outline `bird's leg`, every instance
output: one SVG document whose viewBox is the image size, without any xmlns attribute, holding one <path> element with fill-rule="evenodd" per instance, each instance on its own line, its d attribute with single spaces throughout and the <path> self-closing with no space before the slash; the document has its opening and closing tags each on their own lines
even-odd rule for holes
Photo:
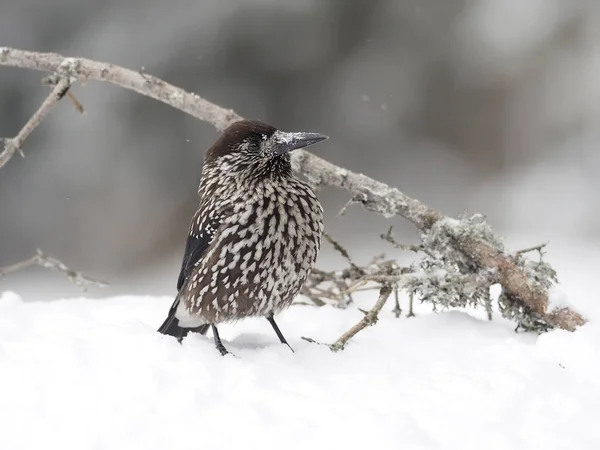
<svg viewBox="0 0 600 450">
<path fill-rule="evenodd" d="M 222 343 L 216 327 L 213 323 L 211 326 L 214 338 L 215 345 L 219 352 L 224 356 L 229 353 Z"/>
<path fill-rule="evenodd" d="M 284 337 L 275 321 L 273 316 L 272 314 L 266 317 L 269 322 L 273 328 L 279 339 L 281 343 L 287 345 L 293 353 L 294 351 L 292 347 L 291 347 Z"/>
</svg>

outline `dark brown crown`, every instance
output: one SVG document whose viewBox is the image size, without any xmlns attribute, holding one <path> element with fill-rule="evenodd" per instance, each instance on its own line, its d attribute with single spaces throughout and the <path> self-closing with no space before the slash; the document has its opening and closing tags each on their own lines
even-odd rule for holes
<svg viewBox="0 0 600 450">
<path fill-rule="evenodd" d="M 245 141 L 259 146 L 262 141 L 272 136 L 278 130 L 271 125 L 257 120 L 243 120 L 234 123 L 224 130 L 220 138 L 206 151 L 206 161 L 212 160 L 239 150 L 242 145 Z"/>
</svg>

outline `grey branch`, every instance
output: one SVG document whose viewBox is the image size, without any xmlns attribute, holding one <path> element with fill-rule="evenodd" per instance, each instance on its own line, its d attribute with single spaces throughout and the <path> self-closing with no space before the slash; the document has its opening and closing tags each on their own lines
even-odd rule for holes
<svg viewBox="0 0 600 450">
<path fill-rule="evenodd" d="M 71 58 L 52 53 L 43 53 L 0 47 L 0 65 L 24 68 L 70 76 L 82 82 L 91 79 L 108 82 L 160 101 L 199 119 L 211 124 L 221 131 L 234 122 L 242 118 L 233 111 L 223 108 L 208 101 L 192 93 L 188 93 L 183 90 L 149 74 L 83 58 Z"/>
<path fill-rule="evenodd" d="M 538 245 L 519 250 L 515 252 L 514 251 L 514 256 L 517 257 L 524 254 L 537 251 L 538 252 L 543 252 L 543 250 L 548 244 L 547 242 Z"/>
<path fill-rule="evenodd" d="M 38 248 L 36 255 L 28 259 L 8 266 L 0 267 L 0 276 L 5 276 L 12 272 L 36 265 L 65 274 L 71 282 L 80 287 L 85 291 L 88 285 L 95 285 L 101 287 L 107 286 L 107 283 L 87 276 L 80 272 L 69 269 L 64 263 L 57 259 L 46 255 L 40 250 Z"/>
<path fill-rule="evenodd" d="M 151 75 L 109 64 L 82 58 L 68 58 L 52 53 L 40 53 L 0 47 L 0 65 L 32 69 L 56 73 L 71 80 L 87 81 L 93 79 L 104 81 L 129 89 L 162 102 L 213 125 L 218 130 L 222 130 L 242 117 L 229 109 L 225 109 L 198 96 L 185 91 Z M 410 221 L 424 234 L 433 228 L 449 223 L 451 219 L 393 188 L 366 176 L 343 169 L 303 150 L 294 151 L 292 162 L 295 171 L 305 176 L 310 183 L 317 186 L 332 186 L 352 192 L 352 198 L 367 210 L 379 213 L 388 218 L 398 215 Z M 585 323 L 585 319 L 577 312 L 566 309 L 548 311 L 548 291 L 520 268 L 510 255 L 500 250 L 490 243 L 473 235 L 456 233 L 450 236 L 453 248 L 469 262 L 468 266 L 478 269 L 485 268 L 495 272 L 496 280 L 511 296 L 536 312 L 553 326 L 569 330 L 573 330 Z M 448 226 L 448 234 L 453 233 Z"/>
<path fill-rule="evenodd" d="M 368 326 L 373 325 L 377 322 L 379 313 L 387 301 L 392 291 L 391 285 L 383 285 L 380 290 L 378 299 L 372 309 L 366 313 L 360 321 L 341 336 L 332 344 L 330 346 L 331 350 L 336 351 L 343 350 L 348 341 L 354 337 L 355 335 Z"/>
<path fill-rule="evenodd" d="M 428 250 L 422 245 L 416 245 L 402 244 L 397 242 L 394 237 L 392 232 L 393 230 L 393 226 L 390 226 L 387 233 L 380 235 L 381 239 L 386 241 L 392 244 L 396 248 L 403 251 L 408 251 L 416 253 L 421 252 L 428 253 Z"/>
<path fill-rule="evenodd" d="M 400 306 L 399 295 L 399 290 L 396 286 L 394 289 L 394 308 L 392 312 L 393 312 L 396 318 L 400 317 L 402 313 L 402 310 Z"/>
<path fill-rule="evenodd" d="M 67 92 L 70 86 L 70 80 L 67 78 L 60 78 L 55 85 L 51 92 L 33 116 L 29 120 L 21 130 L 14 138 L 4 139 L 4 149 L 0 154 L 0 168 L 2 168 L 14 154 L 18 150 L 23 158 L 22 148 L 23 143 L 31 133 L 40 123 L 51 109 Z M 2 50 L 0 50 L 0 62 L 2 57 Z"/>
</svg>

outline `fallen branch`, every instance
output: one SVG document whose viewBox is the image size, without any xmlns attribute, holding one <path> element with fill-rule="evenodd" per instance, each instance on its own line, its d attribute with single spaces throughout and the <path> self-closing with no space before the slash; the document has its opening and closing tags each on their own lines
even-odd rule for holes
<svg viewBox="0 0 600 450">
<path fill-rule="evenodd" d="M 343 334 L 332 344 L 324 344 L 307 337 L 302 337 L 303 340 L 321 345 L 327 345 L 332 351 L 336 352 L 344 349 L 349 340 L 353 338 L 354 336 L 367 327 L 373 325 L 377 322 L 379 313 L 387 301 L 392 291 L 392 287 L 389 285 L 383 285 L 380 289 L 379 298 L 371 310 L 364 312 L 363 318 L 356 324 Z"/>
<path fill-rule="evenodd" d="M 72 283 L 80 287 L 85 291 L 88 285 L 95 285 L 99 287 L 105 287 L 108 285 L 106 282 L 89 277 L 80 272 L 69 269 L 64 263 L 57 259 L 46 255 L 40 250 L 38 248 L 36 255 L 28 259 L 8 266 L 0 267 L 0 276 L 3 277 L 12 272 L 36 265 L 65 274 Z"/>
<path fill-rule="evenodd" d="M 379 297 L 372 309 L 366 313 L 362 319 L 334 342 L 330 347 L 333 351 L 343 350 L 348 341 L 352 338 L 359 332 L 369 326 L 374 325 L 377 321 L 379 313 L 387 301 L 393 289 L 388 285 L 383 285 L 380 290 Z"/>
<path fill-rule="evenodd" d="M 317 186 L 331 186 L 347 190 L 352 194 L 352 199 L 368 210 L 379 213 L 388 218 L 398 215 L 410 221 L 421 231 L 423 239 L 434 237 L 439 240 L 443 234 L 451 250 L 461 254 L 461 269 L 476 272 L 484 269 L 493 273 L 494 281 L 500 284 L 510 297 L 535 312 L 551 326 L 572 330 L 586 322 L 577 312 L 565 308 L 548 311 L 548 289 L 536 282 L 512 257 L 490 241 L 464 229 L 458 221 L 451 219 L 393 188 L 366 176 L 343 169 L 303 150 L 294 151 L 292 160 L 295 171 L 305 176 L 310 183 Z M 113 65 L 80 58 L 68 58 L 52 53 L 40 53 L 0 47 L 0 65 L 32 69 L 55 73 L 70 80 L 86 81 L 92 79 L 104 81 L 129 89 L 167 104 L 213 125 L 218 130 L 222 130 L 242 117 L 231 110 L 220 107 L 194 94 L 188 93 L 153 76 Z"/>
</svg>

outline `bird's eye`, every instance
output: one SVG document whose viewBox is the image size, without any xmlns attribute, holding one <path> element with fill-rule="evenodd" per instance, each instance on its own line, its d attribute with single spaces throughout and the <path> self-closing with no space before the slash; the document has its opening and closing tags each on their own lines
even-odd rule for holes
<svg viewBox="0 0 600 450">
<path fill-rule="evenodd" d="M 260 148 L 260 144 L 257 142 L 253 140 L 252 139 L 249 143 L 248 148 L 249 150 L 254 151 L 258 151 Z"/>
</svg>

